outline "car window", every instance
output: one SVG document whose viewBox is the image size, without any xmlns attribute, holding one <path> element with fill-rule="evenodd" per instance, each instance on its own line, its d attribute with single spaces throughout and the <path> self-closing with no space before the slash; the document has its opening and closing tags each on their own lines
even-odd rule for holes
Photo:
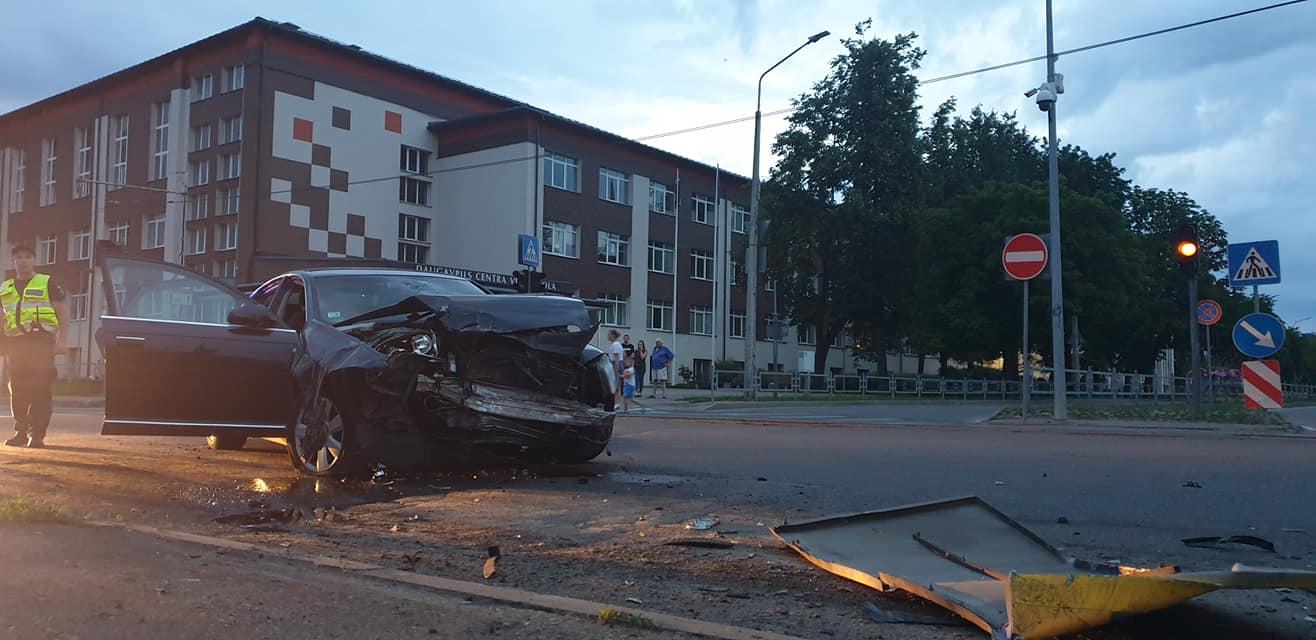
<svg viewBox="0 0 1316 640">
<path fill-rule="evenodd" d="M 306 305 L 305 289 L 300 277 L 290 277 L 285 281 L 280 298 L 278 312 L 279 318 L 289 327 L 300 331 L 306 324 Z"/>
<path fill-rule="evenodd" d="M 250 299 L 270 309 L 274 308 L 273 300 L 284 278 L 283 277 L 272 279 L 264 284 L 255 291 L 250 294 Z"/>
<path fill-rule="evenodd" d="M 228 312 L 248 299 L 242 294 L 185 268 L 169 265 L 112 258 L 106 258 L 106 268 L 114 291 L 118 317 L 226 324 Z"/>
<path fill-rule="evenodd" d="M 316 317 L 325 322 L 336 323 L 372 311 L 393 305 L 411 296 L 440 295 L 488 295 L 484 290 L 466 280 L 407 274 L 357 274 L 349 275 L 322 276 L 314 278 Z"/>
</svg>

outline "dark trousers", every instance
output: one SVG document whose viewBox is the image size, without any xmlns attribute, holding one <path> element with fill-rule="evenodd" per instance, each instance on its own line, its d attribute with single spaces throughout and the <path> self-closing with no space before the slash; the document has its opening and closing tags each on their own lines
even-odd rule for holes
<svg viewBox="0 0 1316 640">
<path fill-rule="evenodd" d="M 26 435 L 37 440 L 44 439 L 52 414 L 52 388 L 56 375 L 53 342 L 45 339 L 24 337 L 8 340 L 7 368 L 12 412 L 15 422 L 15 429 L 18 435 Z"/>
<path fill-rule="evenodd" d="M 643 392 L 646 369 L 643 365 L 637 364 L 635 367 L 637 392 L 637 396 Z"/>
</svg>

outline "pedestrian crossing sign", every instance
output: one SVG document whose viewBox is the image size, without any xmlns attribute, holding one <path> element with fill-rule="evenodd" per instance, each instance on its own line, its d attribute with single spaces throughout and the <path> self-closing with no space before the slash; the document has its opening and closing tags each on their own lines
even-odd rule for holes
<svg viewBox="0 0 1316 640">
<path fill-rule="evenodd" d="M 532 235 L 520 234 L 518 237 L 518 264 L 529 267 L 536 268 L 540 267 L 540 254 L 538 238 Z"/>
<path fill-rule="evenodd" d="M 1233 286 L 1275 284 L 1281 283 L 1281 277 L 1278 241 L 1267 241 L 1232 244 L 1228 245 L 1229 282 Z"/>
</svg>

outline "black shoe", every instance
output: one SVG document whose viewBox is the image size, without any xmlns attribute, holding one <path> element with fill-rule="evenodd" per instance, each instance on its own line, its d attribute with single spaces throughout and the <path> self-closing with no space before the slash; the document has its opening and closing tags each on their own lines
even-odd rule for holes
<svg viewBox="0 0 1316 640">
<path fill-rule="evenodd" d="M 19 434 L 12 437 L 4 442 L 5 446 L 21 447 L 28 446 L 29 442 L 29 437 L 23 434 Z"/>
<path fill-rule="evenodd" d="M 27 448 L 44 448 L 44 443 L 42 438 L 30 438 L 27 444 Z"/>
</svg>

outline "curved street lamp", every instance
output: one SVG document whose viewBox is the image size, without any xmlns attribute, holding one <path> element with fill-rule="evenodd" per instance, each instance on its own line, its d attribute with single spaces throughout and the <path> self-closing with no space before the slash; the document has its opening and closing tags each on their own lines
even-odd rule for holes
<svg viewBox="0 0 1316 640">
<path fill-rule="evenodd" d="M 760 178 L 761 98 L 763 79 L 767 74 L 804 48 L 830 35 L 830 31 L 822 31 L 812 36 L 804 43 L 763 72 L 758 80 L 755 117 L 754 118 L 754 139 L 751 202 L 749 225 L 749 245 L 746 263 L 748 292 L 747 290 L 745 341 L 746 347 L 744 380 L 747 396 L 752 399 L 756 398 L 757 384 L 756 351 L 757 333 L 758 257 L 759 231 L 758 214 L 761 183 Z"/>
</svg>

